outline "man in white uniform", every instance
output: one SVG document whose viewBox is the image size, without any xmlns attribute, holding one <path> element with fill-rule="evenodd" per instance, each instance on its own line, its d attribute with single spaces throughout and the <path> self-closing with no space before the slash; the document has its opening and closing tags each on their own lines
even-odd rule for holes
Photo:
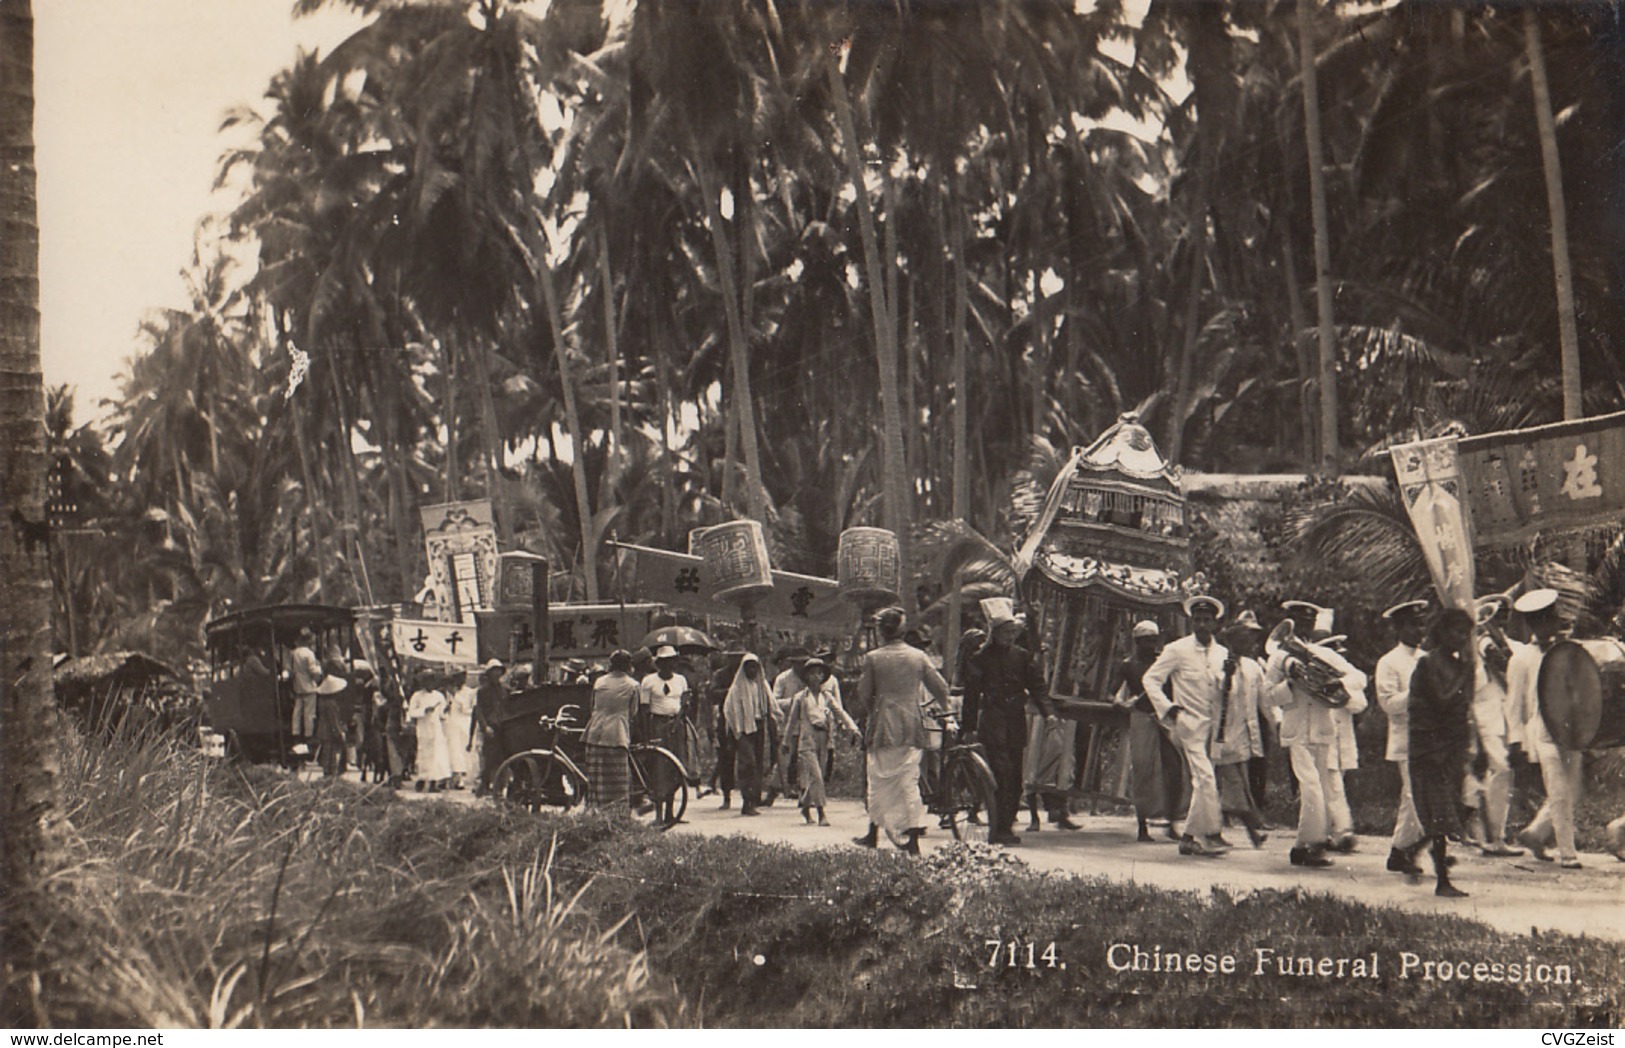
<svg viewBox="0 0 1625 1048">
<path fill-rule="evenodd" d="M 1485 763 L 1483 775 L 1468 777 L 1469 787 L 1476 787 L 1476 796 L 1469 798 L 1468 807 L 1476 807 L 1481 814 L 1483 826 L 1482 854 L 1492 857 L 1522 856 L 1524 850 L 1508 846 L 1505 837 L 1514 777 L 1508 754 L 1509 739 L 1507 670 L 1511 654 L 1523 645 L 1506 637 L 1497 620 L 1511 605 L 1506 595 L 1496 594 L 1479 599 L 1475 608 L 1479 628 L 1476 646 L 1479 665 L 1475 682 L 1472 722 Z"/>
<path fill-rule="evenodd" d="M 1270 652 L 1265 674 L 1266 688 L 1263 702 L 1282 709 L 1281 742 L 1289 748 L 1292 769 L 1299 788 L 1299 822 L 1295 846 L 1288 857 L 1293 865 L 1324 868 L 1333 864 L 1325 855 L 1330 830 L 1327 800 L 1336 788 L 1329 780 L 1332 775 L 1331 752 L 1338 742 L 1337 727 L 1332 708 L 1314 697 L 1310 689 L 1299 680 L 1299 661 L 1281 646 Z M 1342 675 L 1340 682 L 1350 702 L 1363 698 L 1365 676 L 1332 650 L 1317 646 L 1313 650 L 1320 660 Z"/>
<path fill-rule="evenodd" d="M 1348 668 L 1350 700 L 1347 704 L 1331 711 L 1336 734 L 1336 742 L 1328 751 L 1327 801 L 1329 844 L 1332 849 L 1342 853 L 1352 853 L 1358 844 L 1353 829 L 1353 815 L 1346 793 L 1344 774 L 1358 769 L 1358 749 L 1354 718 L 1369 706 L 1366 696 L 1367 676 L 1350 664 Z M 1325 636 L 1317 632 L 1312 641 L 1342 655 L 1347 637 L 1341 634 Z"/>
<path fill-rule="evenodd" d="M 1546 651 L 1562 638 L 1567 627 L 1556 607 L 1559 595 L 1555 589 L 1538 589 L 1522 595 L 1514 604 L 1514 611 L 1524 616 L 1535 642 L 1512 654 L 1507 669 L 1509 700 L 1513 724 L 1523 724 L 1523 746 L 1530 759 L 1540 764 L 1547 796 L 1544 804 L 1517 840 L 1539 860 L 1551 861 L 1545 850 L 1555 844 L 1559 852 L 1559 864 L 1566 869 L 1581 868 L 1575 843 L 1574 811 L 1581 792 L 1584 753 L 1560 747 L 1553 741 L 1540 711 L 1537 688 L 1540 665 Z"/>
<path fill-rule="evenodd" d="M 1217 714 L 1223 700 L 1222 689 L 1228 650 L 1214 638 L 1216 627 L 1225 610 L 1223 603 L 1211 596 L 1197 595 L 1184 601 L 1184 609 L 1191 622 L 1192 634 L 1169 643 L 1143 675 L 1144 690 L 1159 718 L 1172 725 L 1173 737 L 1184 753 L 1190 773 L 1192 795 L 1184 833 L 1179 846 L 1181 855 L 1218 856 L 1229 849 L 1213 840 L 1221 833 L 1222 819 L 1215 771 L 1210 754 Z"/>
<path fill-rule="evenodd" d="M 1416 860 L 1416 854 L 1424 842 L 1424 835 L 1414 805 L 1408 765 L 1409 701 L 1410 682 L 1419 659 L 1427 601 L 1417 600 L 1396 604 L 1383 612 L 1383 617 L 1391 624 L 1396 640 L 1395 646 L 1382 656 L 1375 669 L 1376 700 L 1388 719 L 1386 760 L 1397 765 L 1401 784 L 1396 820 L 1386 869 L 1391 872 L 1419 875 L 1423 872 Z"/>
</svg>

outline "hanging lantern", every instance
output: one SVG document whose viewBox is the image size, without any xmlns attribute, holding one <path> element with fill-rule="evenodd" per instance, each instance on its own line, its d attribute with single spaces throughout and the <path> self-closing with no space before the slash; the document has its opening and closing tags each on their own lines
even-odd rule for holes
<svg viewBox="0 0 1625 1048">
<path fill-rule="evenodd" d="M 863 608 L 899 602 L 902 588 L 900 547 L 896 534 L 886 528 L 856 527 L 843 530 L 839 539 L 837 562 L 838 590 L 843 598 Z"/>
<path fill-rule="evenodd" d="M 771 567 L 761 523 L 747 519 L 709 527 L 691 538 L 691 549 L 704 558 L 712 594 L 715 599 L 743 604 L 767 595 L 773 591 Z"/>
</svg>

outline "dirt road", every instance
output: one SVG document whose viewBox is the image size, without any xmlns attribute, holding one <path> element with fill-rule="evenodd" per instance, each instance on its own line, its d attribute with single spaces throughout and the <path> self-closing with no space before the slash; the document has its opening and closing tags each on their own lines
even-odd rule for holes
<svg viewBox="0 0 1625 1048">
<path fill-rule="evenodd" d="M 1298 886 L 1362 902 L 1426 913 L 1447 913 L 1472 918 L 1509 933 L 1528 933 L 1532 927 L 1625 941 L 1625 864 L 1606 854 L 1582 854 L 1585 869 L 1571 872 L 1526 856 L 1493 860 L 1459 848 L 1455 882 L 1470 894 L 1465 900 L 1439 899 L 1432 894 L 1432 877 L 1416 883 L 1384 869 L 1389 847 L 1386 839 L 1361 837 L 1355 854 L 1335 856 L 1336 866 L 1322 870 L 1292 867 L 1288 860 L 1292 831 L 1276 832 L 1259 851 L 1248 847 L 1239 828 L 1227 837 L 1240 846 L 1221 859 L 1180 856 L 1174 843 L 1136 844 L 1133 819 L 1125 817 L 1076 815 L 1081 831 L 1045 829 L 1038 833 L 1022 833 L 1022 845 L 1010 849 L 1032 867 L 1205 894 L 1218 885 L 1233 893 Z M 717 836 L 736 834 L 807 848 L 857 848 L 850 840 L 865 831 L 868 822 L 858 801 L 833 801 L 828 811 L 832 827 L 806 826 L 796 808 L 781 803 L 752 818 L 717 810 L 717 798 L 710 796 L 690 802 L 686 823 L 676 831 Z M 931 830 L 921 844 L 927 850 L 951 840 L 946 831 Z"/>
<path fill-rule="evenodd" d="M 1261 850 L 1248 847 L 1239 828 L 1228 838 L 1240 846 L 1222 858 L 1180 857 L 1174 842 L 1136 843 L 1133 820 L 1127 817 L 1078 815 L 1079 831 L 1056 830 L 1048 826 L 1038 833 L 1022 832 L 1022 844 L 1011 850 L 1033 868 L 1207 894 L 1215 885 L 1235 894 L 1263 889 L 1281 890 L 1295 886 L 1373 905 L 1390 906 L 1421 913 L 1451 914 L 1472 918 L 1509 933 L 1549 930 L 1625 941 L 1625 864 L 1606 854 L 1582 854 L 1583 870 L 1565 870 L 1530 857 L 1488 859 L 1469 849 L 1453 848 L 1459 861 L 1454 880 L 1470 897 L 1453 901 L 1432 895 L 1432 877 L 1417 882 L 1385 870 L 1389 842 L 1384 838 L 1360 837 L 1355 854 L 1334 856 L 1335 866 L 1324 869 L 1293 868 L 1288 861 L 1292 830 L 1275 832 Z M 736 810 L 720 811 L 715 794 L 690 800 L 685 823 L 674 831 L 720 837 L 737 834 L 802 848 L 856 849 L 851 839 L 867 830 L 867 818 L 859 801 L 834 800 L 828 808 L 830 827 L 807 826 L 794 806 L 781 802 L 756 817 L 744 818 Z M 411 800 L 482 804 L 466 792 L 422 795 L 403 790 L 398 796 Z M 933 849 L 952 840 L 946 831 L 932 829 L 922 841 L 922 848 Z"/>
</svg>

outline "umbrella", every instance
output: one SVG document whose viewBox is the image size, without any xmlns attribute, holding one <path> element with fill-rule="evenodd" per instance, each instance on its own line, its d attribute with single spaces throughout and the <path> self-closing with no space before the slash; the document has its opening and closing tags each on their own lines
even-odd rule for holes
<svg viewBox="0 0 1625 1048">
<path fill-rule="evenodd" d="M 642 640 L 641 645 L 653 650 L 663 645 L 669 645 L 681 651 L 689 650 L 708 651 L 716 649 L 717 645 L 707 634 L 694 628 L 679 626 L 666 626 L 651 631 Z"/>
</svg>

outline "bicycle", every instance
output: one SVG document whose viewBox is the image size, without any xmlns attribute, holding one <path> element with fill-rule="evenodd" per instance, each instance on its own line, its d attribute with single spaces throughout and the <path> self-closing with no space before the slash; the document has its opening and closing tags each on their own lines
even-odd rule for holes
<svg viewBox="0 0 1625 1048">
<path fill-rule="evenodd" d="M 652 740 L 632 744 L 629 748 L 631 807 L 635 816 L 652 818 L 656 826 L 660 825 L 660 810 L 654 787 L 658 768 L 665 767 L 669 781 L 673 783 L 671 818 L 674 823 L 681 820 L 687 806 L 689 794 L 689 774 L 681 760 L 668 750 Z"/>
<path fill-rule="evenodd" d="M 499 801 L 529 810 L 552 807 L 568 810 L 587 800 L 591 782 L 572 752 L 566 751 L 565 735 L 577 737 L 570 749 L 575 750 L 585 729 L 569 723 L 581 707 L 571 704 L 561 707 L 555 716 L 540 715 L 538 725 L 551 734 L 546 747 L 519 752 L 504 760 L 493 774 L 492 795 Z M 672 810 L 674 819 L 681 819 L 688 802 L 688 774 L 679 758 L 656 743 L 646 741 L 629 746 L 629 797 L 634 815 L 660 817 L 653 787 L 657 769 L 665 765 L 674 785 Z"/>
<path fill-rule="evenodd" d="M 977 745 L 957 742 L 960 732 L 957 717 L 951 712 L 928 711 L 928 715 L 941 725 L 944 743 L 937 767 L 926 766 L 922 769 L 921 794 L 928 811 L 938 816 L 941 828 L 950 830 L 954 839 L 972 843 L 991 843 L 996 799 L 995 778 Z"/>
<path fill-rule="evenodd" d="M 541 715 L 537 722 L 550 736 L 547 747 L 522 751 L 509 757 L 500 764 L 492 776 L 492 795 L 500 803 L 507 803 L 529 810 L 537 810 L 543 807 L 558 807 L 567 810 L 584 801 L 588 795 L 589 780 L 574 759 L 562 748 L 561 741 L 566 734 L 581 735 L 586 729 L 569 724 L 572 715 L 581 712 L 578 705 L 566 704 L 553 716 Z"/>
</svg>

